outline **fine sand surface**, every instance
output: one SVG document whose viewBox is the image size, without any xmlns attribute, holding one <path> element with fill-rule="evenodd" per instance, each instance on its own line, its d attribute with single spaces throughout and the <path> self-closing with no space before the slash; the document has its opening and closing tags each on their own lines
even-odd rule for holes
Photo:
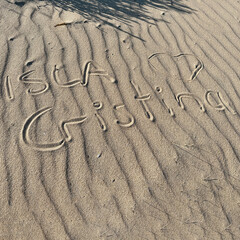
<svg viewBox="0 0 240 240">
<path fill-rule="evenodd" d="M 240 25 L 240 0 L 174 0 L 172 6 L 170 0 L 160 1 L 91 1 L 28 1 L 0 0 L 0 81 L 0 240 L 93 240 L 104 239 L 141 240 L 240 240 L 240 234 Z"/>
</svg>

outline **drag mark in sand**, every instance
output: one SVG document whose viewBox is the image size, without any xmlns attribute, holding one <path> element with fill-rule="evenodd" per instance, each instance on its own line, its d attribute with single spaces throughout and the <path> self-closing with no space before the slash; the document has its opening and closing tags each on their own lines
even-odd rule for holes
<svg viewBox="0 0 240 240">
<path fill-rule="evenodd" d="M 124 123 L 120 121 L 117 119 L 115 121 L 119 126 L 127 128 L 131 127 L 134 123 L 135 121 L 134 117 L 128 112 L 127 113 L 129 121 L 129 122 Z M 123 108 L 126 106 L 123 104 L 118 104 L 120 105 L 116 105 L 112 108 L 115 110 L 118 110 Z"/>
<path fill-rule="evenodd" d="M 52 76 L 55 82 L 61 87 L 66 88 L 73 87 L 81 83 L 81 80 L 77 79 L 72 80 L 66 83 L 61 83 L 61 81 L 59 77 L 59 70 L 61 69 L 57 68 L 57 65 L 55 65 L 53 70 L 52 72 Z"/>
<path fill-rule="evenodd" d="M 204 66 L 202 61 L 196 56 L 193 54 L 186 54 L 182 53 L 174 56 L 173 57 L 179 58 L 177 57 L 188 56 L 194 56 L 198 61 L 199 62 L 195 65 L 195 69 L 193 71 L 191 76 L 190 77 L 189 81 L 191 81 L 195 79 L 198 75 L 201 70 L 202 70 Z"/>
<path fill-rule="evenodd" d="M 101 69 L 101 68 L 96 62 L 92 61 L 88 61 L 85 66 L 83 71 L 83 75 L 82 86 L 87 86 L 88 84 L 90 75 L 93 76 L 103 76 L 107 78 L 111 83 L 115 83 L 116 81 L 113 77 L 109 76 L 109 75 L 106 70 Z M 95 70 L 91 70 L 91 66 L 92 66 L 96 69 Z"/>
<path fill-rule="evenodd" d="M 35 90 L 31 88 L 30 88 L 26 91 L 31 95 L 38 95 L 43 93 L 47 91 L 49 87 L 49 84 L 47 82 L 37 78 L 26 78 L 36 70 L 31 70 L 29 71 L 28 71 L 19 76 L 19 81 L 27 84 L 33 84 L 44 85 L 42 89 L 36 90 Z"/>
<path fill-rule="evenodd" d="M 236 115 L 237 114 L 235 110 L 230 106 L 229 102 L 226 101 L 223 97 L 221 93 L 222 92 L 216 92 L 211 90 L 207 90 L 209 91 L 206 91 L 205 96 L 204 95 L 205 100 L 207 103 L 209 105 L 216 110 L 221 111 L 227 110 L 233 114 L 234 115 Z M 212 101 L 210 100 L 210 96 L 214 94 L 216 94 L 216 96 L 218 100 L 219 104 L 218 102 L 217 105 L 214 105 Z M 213 99 L 213 96 L 212 97 Z"/>
<path fill-rule="evenodd" d="M 5 87 L 6 95 L 7 99 L 11 101 L 14 100 L 14 92 L 13 94 L 11 79 L 10 80 L 8 75 L 5 79 L 5 85 L 4 83 Z"/>
<path fill-rule="evenodd" d="M 171 116 L 171 117 L 175 117 L 175 113 L 174 113 L 173 109 L 168 106 L 163 98 L 160 99 L 164 107 L 168 112 Z M 161 94 L 162 90 L 163 92 L 162 88 L 158 87 L 155 88 L 158 93 Z"/>
<path fill-rule="evenodd" d="M 101 128 L 103 132 L 107 131 L 107 126 L 104 120 L 97 111 L 101 109 L 102 109 L 103 105 L 103 103 L 99 101 L 95 101 L 94 103 L 93 101 L 93 106 L 96 110 L 95 115 L 96 116 Z"/>
<path fill-rule="evenodd" d="M 135 97 L 138 101 L 140 101 L 141 104 L 143 108 L 145 114 L 148 119 L 153 122 L 155 119 L 154 115 L 153 115 L 148 106 L 145 102 L 145 101 L 150 99 L 150 94 L 144 95 L 142 95 L 139 87 L 133 80 L 130 80 L 130 82 L 134 88 L 136 93 L 137 93 Z"/>
<path fill-rule="evenodd" d="M 29 135 L 29 132 L 31 127 L 34 122 L 35 121 L 44 114 L 52 110 L 52 107 L 48 107 L 41 109 L 36 112 L 29 117 L 26 121 L 23 127 L 22 132 L 22 139 L 25 144 L 31 147 L 36 150 L 41 151 L 51 151 L 56 150 L 62 147 L 65 143 L 65 139 L 63 139 L 57 142 L 53 143 L 46 143 L 44 144 L 34 143 L 31 139 Z"/>
<path fill-rule="evenodd" d="M 65 23 L 60 23 L 55 25 L 54 27 L 64 26 L 68 26 L 72 24 L 71 22 L 63 22 Z"/>
<path fill-rule="evenodd" d="M 74 125 L 82 123 L 88 118 L 84 115 L 85 116 L 82 116 L 78 118 L 71 119 L 66 121 L 62 121 L 60 124 L 60 128 L 64 136 L 66 142 L 70 142 L 72 139 L 72 137 L 68 128 L 68 125 Z"/>
<path fill-rule="evenodd" d="M 188 54 L 188 53 L 186 54 L 182 53 L 177 55 L 173 55 L 173 56 L 168 53 L 164 53 L 156 52 L 158 53 L 154 53 L 149 56 L 148 59 L 149 60 L 154 57 L 158 55 L 165 54 L 166 54 L 172 57 L 177 58 L 185 56 L 192 56 L 196 58 L 198 62 L 197 63 L 195 66 L 195 69 L 193 70 L 191 75 L 188 81 L 192 81 L 195 80 L 200 72 L 204 67 L 204 65 L 202 61 L 197 56 L 193 54 Z M 151 63 L 150 64 L 155 68 Z"/>
<path fill-rule="evenodd" d="M 201 98 L 199 98 L 193 94 L 191 93 L 180 93 L 176 95 L 176 99 L 180 107 L 184 110 L 185 110 L 185 107 L 183 103 L 182 98 L 191 98 L 195 100 L 196 100 L 196 101 L 200 106 L 200 110 L 203 112 L 205 112 L 205 108 L 204 105 L 200 99 Z"/>
<path fill-rule="evenodd" d="M 169 108 L 164 99 L 161 99 L 161 100 L 163 104 L 163 105 L 168 112 L 171 116 L 171 117 L 175 117 L 175 114 L 172 108 Z"/>
</svg>

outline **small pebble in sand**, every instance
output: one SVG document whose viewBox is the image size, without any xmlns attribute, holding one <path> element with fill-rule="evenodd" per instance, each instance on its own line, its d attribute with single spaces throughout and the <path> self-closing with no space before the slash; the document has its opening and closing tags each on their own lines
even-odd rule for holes
<svg viewBox="0 0 240 240">
<path fill-rule="evenodd" d="M 162 88 L 157 86 L 156 88 L 155 88 L 157 92 L 161 93 L 162 92 Z"/>
</svg>

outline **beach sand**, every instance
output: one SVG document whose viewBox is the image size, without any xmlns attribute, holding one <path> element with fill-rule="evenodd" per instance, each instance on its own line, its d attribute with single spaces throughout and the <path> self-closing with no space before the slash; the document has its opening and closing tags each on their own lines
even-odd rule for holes
<svg viewBox="0 0 240 240">
<path fill-rule="evenodd" d="M 238 0 L 221 0 L 161 1 L 103 1 L 14 1 L 0 0 L 0 45 L 1 49 L 0 66 L 1 93 L 0 98 L 0 240 L 87 240 L 110 239 L 143 240 L 240 240 L 240 78 L 240 4 Z"/>
</svg>

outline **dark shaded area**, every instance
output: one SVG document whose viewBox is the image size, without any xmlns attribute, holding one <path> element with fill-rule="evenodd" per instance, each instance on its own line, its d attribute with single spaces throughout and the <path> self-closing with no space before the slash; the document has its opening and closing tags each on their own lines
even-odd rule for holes
<svg viewBox="0 0 240 240">
<path fill-rule="evenodd" d="M 39 0 L 51 5 L 70 11 L 78 13 L 87 19 L 98 21 L 111 26 L 120 30 L 140 40 L 144 41 L 144 39 L 134 35 L 130 32 L 123 31 L 120 26 L 116 26 L 111 20 L 116 20 L 129 25 L 137 20 L 145 21 L 150 24 L 155 24 L 150 20 L 158 21 L 162 21 L 170 23 L 164 19 L 164 15 L 163 11 L 171 10 L 189 14 L 196 11 L 185 4 L 186 0 L 120 0 Z M 25 3 L 38 0 L 10 0 L 5 0 L 11 3 L 18 5 L 19 7 L 23 7 Z M 151 8 L 159 10 L 159 14 L 154 18 L 149 10 Z M 61 26 L 61 24 L 70 25 L 72 23 L 61 23 L 55 26 Z"/>
<path fill-rule="evenodd" d="M 20 1 L 14 1 L 6 0 L 7 2 L 13 4 L 13 3 L 20 7 L 23 7 L 26 3 L 27 1 L 26 0 Z"/>
<path fill-rule="evenodd" d="M 21 7 L 25 5 L 26 2 L 16 2 L 15 4 Z"/>
<path fill-rule="evenodd" d="M 161 10 L 173 10 L 178 11 L 184 13 L 190 13 L 194 10 L 183 3 L 183 0 L 46 0 L 46 1 L 64 9 L 80 13 L 82 15 L 86 18 L 92 17 L 96 20 L 102 21 L 111 25 L 107 20 L 114 19 L 128 24 L 132 21 L 134 21 L 134 18 L 140 19 L 147 22 L 152 18 L 149 14 L 148 7 L 150 7 Z M 154 20 L 159 20 L 158 18 Z"/>
</svg>

